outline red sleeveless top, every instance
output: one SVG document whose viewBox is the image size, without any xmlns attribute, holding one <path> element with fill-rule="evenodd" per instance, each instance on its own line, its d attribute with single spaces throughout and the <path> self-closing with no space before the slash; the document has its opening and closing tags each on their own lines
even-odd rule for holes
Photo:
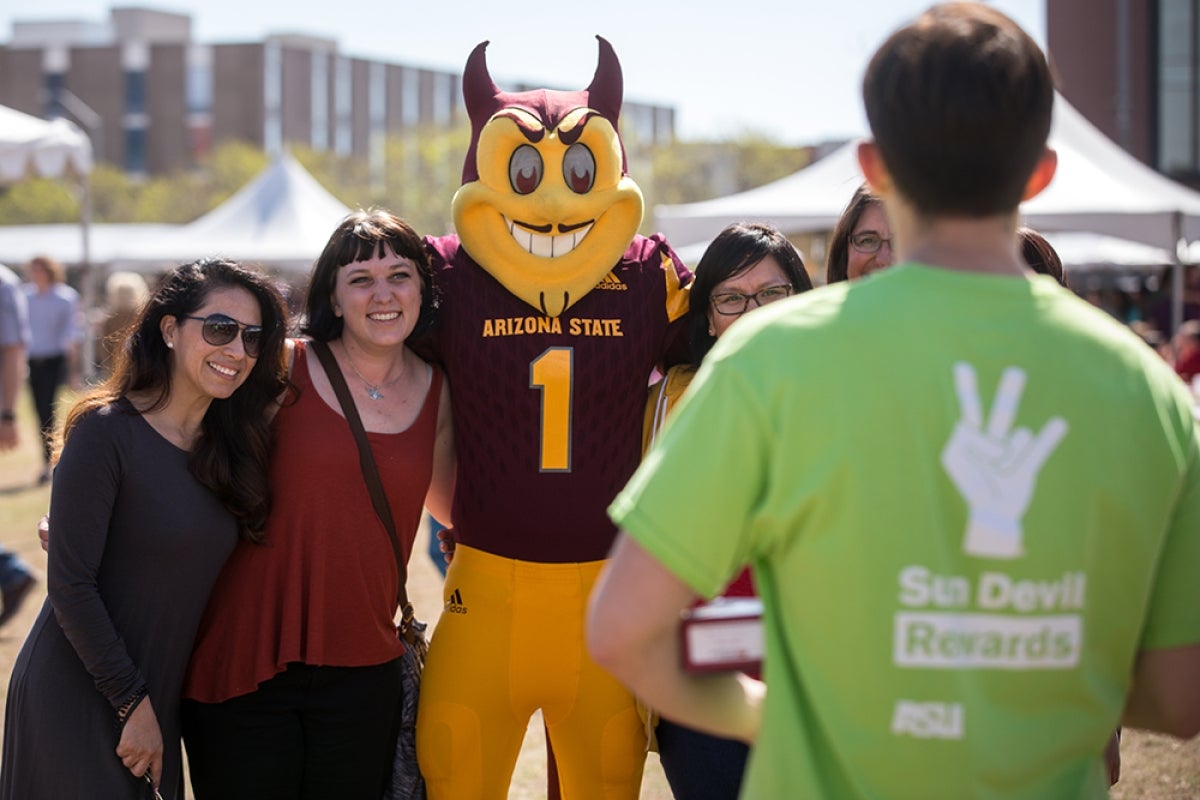
<svg viewBox="0 0 1200 800">
<path fill-rule="evenodd" d="M 264 545 L 239 542 L 213 589 L 196 640 L 182 696 L 204 702 L 218 702 L 249 693 L 294 662 L 323 666 L 366 666 L 384 663 L 404 653 L 394 626 L 399 575 L 388 534 L 373 509 L 359 463 L 357 447 L 347 421 L 318 395 L 311 381 L 303 342 L 297 342 L 292 377 L 300 397 L 277 412 L 273 424 L 275 440 L 269 466 L 272 501 Z M 432 474 L 432 460 L 443 374 L 434 366 L 430 387 L 416 421 L 405 431 L 393 434 L 367 433 L 390 504 L 405 559 L 409 557 Z"/>
</svg>

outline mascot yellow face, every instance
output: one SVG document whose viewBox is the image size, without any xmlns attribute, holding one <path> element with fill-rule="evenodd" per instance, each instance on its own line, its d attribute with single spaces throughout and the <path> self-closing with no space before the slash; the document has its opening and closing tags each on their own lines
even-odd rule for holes
<svg viewBox="0 0 1200 800">
<path fill-rule="evenodd" d="M 470 57 L 463 78 L 464 99 L 472 122 L 472 141 L 464 167 L 463 184 L 453 198 L 452 211 L 456 230 L 466 252 L 510 292 L 548 316 L 558 316 L 590 291 L 616 266 L 641 224 L 644 202 L 638 185 L 625 174 L 625 157 L 617 129 L 622 90 L 620 67 L 610 45 L 600 37 L 600 62 L 591 86 L 582 92 L 532 91 L 508 94 L 497 89 L 488 74 L 484 54 L 487 42 L 478 45 Z"/>
</svg>

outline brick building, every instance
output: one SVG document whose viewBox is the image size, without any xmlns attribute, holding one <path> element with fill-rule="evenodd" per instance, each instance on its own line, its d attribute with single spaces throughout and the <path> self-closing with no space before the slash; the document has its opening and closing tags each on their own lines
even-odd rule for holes
<svg viewBox="0 0 1200 800">
<path fill-rule="evenodd" d="M 12 40 L 0 46 L 0 103 L 42 117 L 66 115 L 90 131 L 98 160 L 118 165 L 131 173 L 155 174 L 193 165 L 219 142 L 242 140 L 274 154 L 287 142 L 361 158 L 382 167 L 385 136 L 428 126 L 449 127 L 464 119 L 459 74 L 351 57 L 340 52 L 335 41 L 314 36 L 274 35 L 257 42 L 203 44 L 192 41 L 190 16 L 147 8 L 112 8 L 109 22 L 14 22 Z M 669 143 L 674 136 L 674 108 L 626 102 L 622 113 L 623 129 L 643 144 Z M 529 87 L 518 85 L 504 87 L 516 91 Z"/>
<path fill-rule="evenodd" d="M 1200 189 L 1200 0 L 1047 0 L 1047 45 L 1065 97 L 1110 138 L 1151 167 L 1186 184 Z"/>
</svg>

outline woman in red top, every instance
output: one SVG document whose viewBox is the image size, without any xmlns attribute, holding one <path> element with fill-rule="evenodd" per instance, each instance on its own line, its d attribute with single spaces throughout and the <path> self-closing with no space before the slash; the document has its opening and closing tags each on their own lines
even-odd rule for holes
<svg viewBox="0 0 1200 800">
<path fill-rule="evenodd" d="M 295 388 L 275 416 L 270 478 L 273 505 L 263 544 L 237 547 L 213 590 L 198 636 L 184 688 L 183 724 L 193 786 L 197 800 L 251 798 L 380 798 L 390 774 L 399 721 L 396 711 L 401 693 L 399 659 L 404 651 L 394 625 L 399 574 L 388 534 L 373 509 L 355 442 L 326 375 L 304 339 L 289 341 L 290 379 Z M 347 381 L 371 445 L 407 560 L 424 505 L 440 518 L 448 520 L 454 470 L 449 394 L 440 371 L 420 358 L 405 343 L 428 326 L 435 308 L 432 276 L 422 240 L 409 225 L 388 212 L 354 213 L 338 226 L 314 267 L 309 286 L 303 334 L 328 343 Z"/>
</svg>

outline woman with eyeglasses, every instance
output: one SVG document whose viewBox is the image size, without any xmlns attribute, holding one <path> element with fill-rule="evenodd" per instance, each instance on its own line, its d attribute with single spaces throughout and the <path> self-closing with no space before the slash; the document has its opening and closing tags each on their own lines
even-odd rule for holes
<svg viewBox="0 0 1200 800">
<path fill-rule="evenodd" d="M 54 536 L 48 550 L 48 596 L 15 663 L 7 694 L 0 799 L 67 798 L 184 798 L 180 739 L 179 696 L 194 637 L 214 580 L 237 541 L 261 541 L 269 507 L 267 465 L 270 440 L 268 413 L 285 386 L 281 357 L 287 321 L 282 297 L 267 279 L 228 260 L 203 260 L 174 269 L 152 295 L 122 344 L 109 380 L 77 401 L 63 423 L 50 497 Z"/>
<path fill-rule="evenodd" d="M 671 368 L 662 380 L 650 388 L 643 434 L 643 447 L 648 450 L 672 408 L 680 398 L 718 338 L 748 312 L 814 288 L 799 253 L 780 231 L 768 224 L 738 223 L 726 227 L 710 244 L 696 267 L 687 322 L 690 338 L 691 363 Z M 663 771 L 677 800 L 737 798 L 748 752 L 746 744 L 700 732 L 661 718 L 655 731 Z M 749 571 L 745 569 L 725 591 L 723 597 L 746 597 L 755 595 Z"/>
<path fill-rule="evenodd" d="M 198 800 L 237 800 L 241 798 L 325 798 L 379 800 L 391 773 L 398 732 L 404 646 L 396 634 L 398 567 L 389 534 L 373 507 L 355 441 L 328 376 L 315 352 L 319 342 L 327 345 L 346 383 L 367 435 L 406 562 L 425 506 L 440 519 L 448 520 L 454 470 L 449 390 L 439 369 L 420 358 L 407 343 L 431 324 L 435 310 L 433 275 L 423 240 L 407 223 L 389 212 L 377 210 L 352 213 L 336 228 L 314 266 L 308 288 L 302 338 L 288 341 L 289 377 L 295 391 L 275 415 L 270 481 L 276 500 L 267 523 L 264 546 L 238 545 L 216 584 L 199 631 L 183 694 L 184 733 L 194 794 Z"/>
<path fill-rule="evenodd" d="M 833 283 L 848 280 L 855 280 L 892 265 L 894 261 L 891 229 L 880 200 L 864 182 L 855 192 L 833 231 L 826 264 L 826 283 Z"/>
</svg>

